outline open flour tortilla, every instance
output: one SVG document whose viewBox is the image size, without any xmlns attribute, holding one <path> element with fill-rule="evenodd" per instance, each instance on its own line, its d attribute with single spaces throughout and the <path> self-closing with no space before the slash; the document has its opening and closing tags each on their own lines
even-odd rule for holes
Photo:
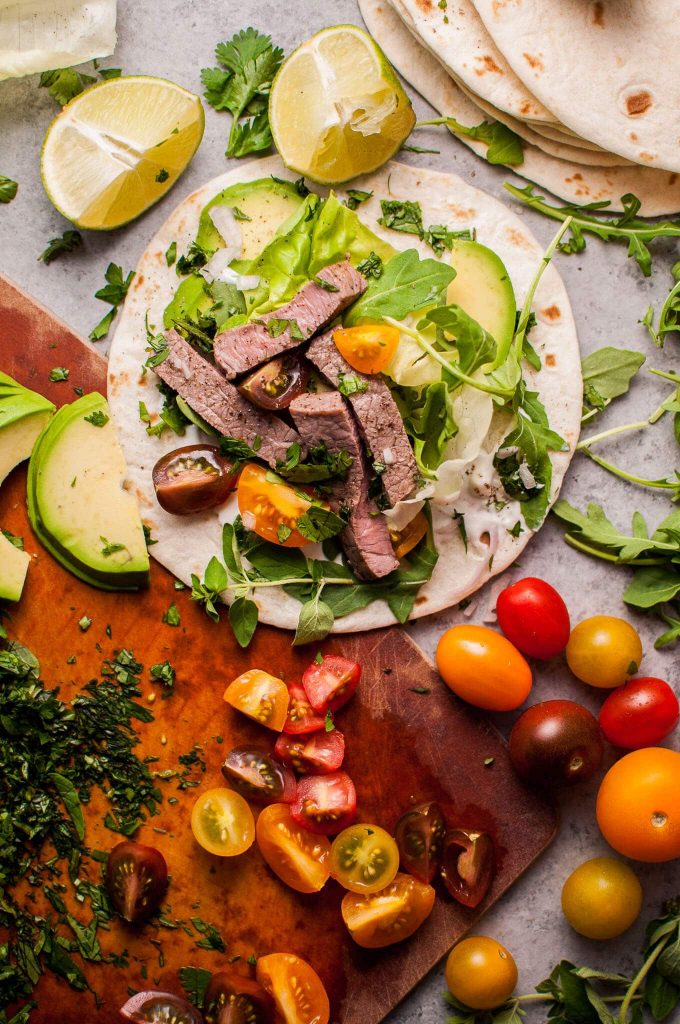
<svg viewBox="0 0 680 1024">
<path fill-rule="evenodd" d="M 147 356 L 145 318 L 156 328 L 161 324 L 163 311 L 179 282 L 174 268 L 166 265 L 165 252 L 174 240 L 181 254 L 196 236 L 201 209 L 214 195 L 230 185 L 272 175 L 289 176 L 278 158 L 271 157 L 241 166 L 218 177 L 185 199 L 155 236 L 140 261 L 111 348 L 109 363 L 109 400 L 129 467 L 129 484 L 140 503 L 142 516 L 157 543 L 152 549 L 153 556 L 187 584 L 193 572 L 201 577 L 211 556 L 221 557 L 221 524 L 237 514 L 235 497 L 220 509 L 181 518 L 164 513 L 156 501 L 150 473 L 160 456 L 180 446 L 198 442 L 205 437 L 192 425 L 181 439 L 167 430 L 160 438 L 148 436 L 138 414 L 141 400 L 151 412 L 160 410 L 161 398 L 153 371 L 142 377 L 141 368 Z M 377 174 L 352 182 L 353 187 L 374 191 L 374 198 L 361 206 L 361 220 L 397 248 L 419 247 L 422 256 L 432 256 L 431 250 L 412 236 L 389 231 L 377 224 L 380 196 L 420 202 L 425 223 L 443 223 L 456 230 L 475 227 L 478 240 L 493 249 L 506 262 L 520 306 L 539 263 L 542 249 L 520 220 L 502 204 L 453 175 L 424 170 L 393 162 Z M 549 265 L 540 284 L 534 306 L 539 320 L 530 337 L 545 366 L 539 374 L 527 368 L 524 376 L 531 389 L 538 389 L 553 428 L 567 441 L 569 451 L 551 454 L 553 473 L 551 500 L 555 500 L 578 438 L 582 392 L 579 351 L 575 327 L 566 291 L 556 270 Z M 483 545 L 466 553 L 457 524 L 433 507 L 433 523 L 439 559 L 431 580 L 420 590 L 412 617 L 423 616 L 453 605 L 512 563 L 533 534 L 528 529 L 517 538 L 501 528 L 491 547 Z M 262 621 L 285 628 L 295 629 L 301 605 L 277 587 L 253 591 Z M 396 622 L 384 601 L 376 601 L 365 609 L 335 620 L 334 632 L 365 630 Z M 508 429 L 506 419 L 490 429 L 483 446 L 493 453 Z M 472 399 L 466 409 L 474 416 L 475 403 Z M 486 424 L 480 424 L 480 436 L 487 434 Z"/>
<path fill-rule="evenodd" d="M 524 144 L 524 164 L 509 169 L 568 202 L 580 204 L 608 200 L 611 212 L 622 212 L 620 197 L 631 191 L 641 199 L 641 215 L 651 217 L 672 214 L 680 211 L 680 176 L 674 173 L 636 165 L 608 168 L 587 166 L 558 159 L 529 144 Z M 367 27 L 394 66 L 431 106 L 445 116 L 452 116 L 462 124 L 473 125 L 479 123 L 480 110 L 462 91 L 439 61 L 415 39 L 404 23 L 384 0 L 359 0 L 360 10 Z M 480 156 L 485 157 L 487 147 L 482 143 L 461 136 L 461 141 Z"/>
</svg>

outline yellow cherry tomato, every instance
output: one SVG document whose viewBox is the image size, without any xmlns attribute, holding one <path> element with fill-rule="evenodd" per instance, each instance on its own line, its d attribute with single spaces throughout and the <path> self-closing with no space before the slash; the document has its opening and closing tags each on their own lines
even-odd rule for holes
<svg viewBox="0 0 680 1024">
<path fill-rule="evenodd" d="M 232 681 L 224 692 L 223 699 L 234 708 L 260 724 L 277 732 L 282 730 L 286 721 L 290 698 L 288 687 L 282 680 L 260 669 L 250 669 Z"/>
<path fill-rule="evenodd" d="M 492 1009 L 504 1003 L 512 994 L 516 986 L 518 974 L 516 964 L 511 954 L 496 940 L 482 936 L 474 936 L 463 940 L 453 947 L 448 957 L 445 970 L 446 983 L 452 995 L 466 1006 L 476 1010 Z"/>
<path fill-rule="evenodd" d="M 429 524 L 427 518 L 421 510 L 401 531 L 389 530 L 390 538 L 396 559 L 400 560 L 413 550 L 427 533 L 429 528 Z"/>
<path fill-rule="evenodd" d="M 357 371 L 367 374 L 377 374 L 387 366 L 399 345 L 400 333 L 397 328 L 383 324 L 367 324 L 349 328 L 338 328 L 333 333 L 333 339 L 338 349 L 346 361 Z"/>
<path fill-rule="evenodd" d="M 480 708 L 497 711 L 508 711 L 519 707 L 527 698 L 532 686 L 532 674 L 529 665 L 517 649 L 502 635 L 484 626 L 460 625 L 449 629 L 440 638 L 436 654 L 437 667 L 446 684 L 460 698 Z"/>
<path fill-rule="evenodd" d="M 344 830 L 335 838 L 331 846 L 330 869 L 332 876 L 345 888 L 353 892 L 367 894 L 383 889 L 393 881 L 399 868 L 399 852 L 395 840 L 383 829 L 374 825 L 356 824 Z"/>
<path fill-rule="evenodd" d="M 613 688 L 624 684 L 628 677 L 637 673 L 642 657 L 642 644 L 637 631 L 626 621 L 618 617 L 599 615 L 583 620 L 571 632 L 566 649 L 566 658 L 571 671 L 583 682 L 598 688 Z"/>
<path fill-rule="evenodd" d="M 191 817 L 192 831 L 197 842 L 207 851 L 218 856 L 229 857 L 244 853 L 252 844 L 255 837 L 255 826 L 253 814 L 244 798 L 231 789 L 219 787 L 207 790 L 199 795 L 194 804 Z"/>
<path fill-rule="evenodd" d="M 637 877 L 628 865 L 612 857 L 604 856 L 588 860 L 575 869 L 564 883 L 561 899 L 563 913 L 572 928 L 580 934 L 590 939 L 603 940 L 614 938 L 622 934 L 634 923 L 641 911 L 643 896 L 642 888 Z"/>
</svg>

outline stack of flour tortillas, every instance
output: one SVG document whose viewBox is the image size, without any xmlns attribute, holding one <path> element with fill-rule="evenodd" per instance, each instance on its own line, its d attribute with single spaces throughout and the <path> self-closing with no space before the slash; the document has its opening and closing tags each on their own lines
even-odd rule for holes
<svg viewBox="0 0 680 1024">
<path fill-rule="evenodd" d="M 466 126 L 498 121 L 512 129 L 522 140 L 524 160 L 512 170 L 569 202 L 610 201 L 612 210 L 621 210 L 620 196 L 632 192 L 642 200 L 642 214 L 652 216 L 680 211 L 680 78 L 672 73 L 672 56 L 680 39 L 680 0 L 358 0 L 367 27 L 395 67 L 436 110 Z M 461 136 L 461 140 L 483 157 L 487 144 Z"/>
</svg>

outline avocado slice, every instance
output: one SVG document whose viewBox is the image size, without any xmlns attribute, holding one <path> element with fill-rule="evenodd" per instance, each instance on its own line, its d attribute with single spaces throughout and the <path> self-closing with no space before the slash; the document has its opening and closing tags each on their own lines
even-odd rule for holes
<svg viewBox="0 0 680 1024">
<path fill-rule="evenodd" d="M 55 410 L 54 405 L 40 394 L 26 388 L 9 376 L 0 371 L 0 485 L 17 464 L 28 458 L 38 437 Z"/>
<path fill-rule="evenodd" d="M 510 345 L 514 333 L 517 306 L 513 287 L 507 270 L 497 254 L 485 246 L 473 240 L 455 239 L 449 260 L 456 271 L 456 276 L 449 286 L 447 292 L 447 303 L 459 305 L 467 314 L 478 322 L 496 341 L 500 350 Z"/>
<path fill-rule="evenodd" d="M 17 547 L 0 530 L 0 599 L 18 602 L 21 596 L 30 560 L 28 553 Z"/>
<path fill-rule="evenodd" d="M 216 206 L 225 206 L 238 209 L 236 216 L 244 215 L 239 221 L 242 243 L 241 260 L 253 260 L 271 240 L 283 224 L 299 207 L 304 199 L 294 182 L 274 180 L 270 177 L 246 183 L 240 183 L 223 190 L 206 205 L 201 214 L 196 244 L 211 255 L 224 245 L 224 241 L 210 218 L 209 211 Z"/>
<path fill-rule="evenodd" d="M 149 559 L 141 520 L 135 499 L 125 488 L 126 466 L 106 400 L 97 393 L 91 393 L 59 410 L 40 436 L 30 459 L 28 479 L 28 507 L 30 521 L 39 540 L 65 568 L 92 585 L 108 590 L 132 590 L 148 584 Z"/>
</svg>

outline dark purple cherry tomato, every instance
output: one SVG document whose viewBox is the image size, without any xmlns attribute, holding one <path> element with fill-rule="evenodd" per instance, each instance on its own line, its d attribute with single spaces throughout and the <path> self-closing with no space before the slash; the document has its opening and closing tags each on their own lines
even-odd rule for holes
<svg viewBox="0 0 680 1024">
<path fill-rule="evenodd" d="M 442 844 L 446 828 L 442 810 L 437 802 L 428 802 L 417 806 L 405 813 L 398 821 L 395 830 L 395 837 L 399 850 L 401 867 L 420 881 L 429 885 L 436 873 L 442 851 Z"/>
<path fill-rule="evenodd" d="M 206 443 L 181 447 L 163 456 L 153 468 L 152 478 L 158 502 L 165 511 L 177 515 L 186 515 L 202 511 L 224 503 L 235 487 L 237 476 L 233 471 L 231 463 L 221 455 L 218 447 Z"/>
<path fill-rule="evenodd" d="M 162 854 L 155 848 L 127 840 L 116 845 L 109 853 L 106 870 L 106 886 L 112 904 L 119 915 L 126 921 L 132 924 L 136 924 L 144 920 L 159 907 L 168 884 L 168 874 L 166 862 Z"/>
<path fill-rule="evenodd" d="M 484 898 L 488 891 L 494 876 L 495 866 L 494 846 L 491 839 L 486 833 L 460 829 L 451 829 L 444 836 L 443 846 L 441 876 L 448 892 L 458 902 L 468 907 L 476 907 Z"/>
<path fill-rule="evenodd" d="M 570 620 L 567 608 L 562 598 L 554 588 L 542 579 L 529 577 L 518 581 L 505 589 L 498 597 L 496 608 L 499 625 L 506 637 L 525 655 L 543 660 L 551 659 L 565 649 L 570 635 Z"/>
<path fill-rule="evenodd" d="M 202 1018 L 200 1013 L 192 1004 L 182 997 L 167 992 L 150 990 L 136 993 L 121 1007 L 119 1013 L 122 1020 L 134 1024 L 202 1024 Z"/>
<path fill-rule="evenodd" d="M 280 410 L 288 408 L 292 401 L 306 390 L 310 375 L 309 365 L 298 352 L 291 352 L 276 357 L 254 371 L 245 378 L 238 387 L 242 395 L 258 407 L 268 410 Z"/>
<path fill-rule="evenodd" d="M 678 699 L 673 690 L 665 681 L 655 677 L 637 677 L 628 680 L 624 685 L 613 690 L 604 702 L 599 712 L 599 723 L 606 739 L 615 746 L 629 750 L 658 745 L 677 725 L 680 712 Z"/>
<path fill-rule="evenodd" d="M 269 1024 L 274 1018 L 274 1001 L 256 981 L 239 975 L 231 971 L 222 971 L 213 975 L 206 990 L 203 1006 L 203 1018 L 206 1024 Z"/>
<path fill-rule="evenodd" d="M 242 746 L 233 749 L 222 764 L 222 774 L 232 787 L 245 798 L 260 803 L 292 802 L 295 797 L 296 781 L 292 770 L 266 751 L 256 747 Z"/>
<path fill-rule="evenodd" d="M 553 700 L 534 705 L 522 714 L 513 726 L 509 742 L 510 759 L 519 776 L 532 785 L 546 787 L 571 785 L 589 779 L 601 766 L 603 755 L 603 740 L 597 720 L 586 708 L 574 702 L 565 700 Z"/>
</svg>

